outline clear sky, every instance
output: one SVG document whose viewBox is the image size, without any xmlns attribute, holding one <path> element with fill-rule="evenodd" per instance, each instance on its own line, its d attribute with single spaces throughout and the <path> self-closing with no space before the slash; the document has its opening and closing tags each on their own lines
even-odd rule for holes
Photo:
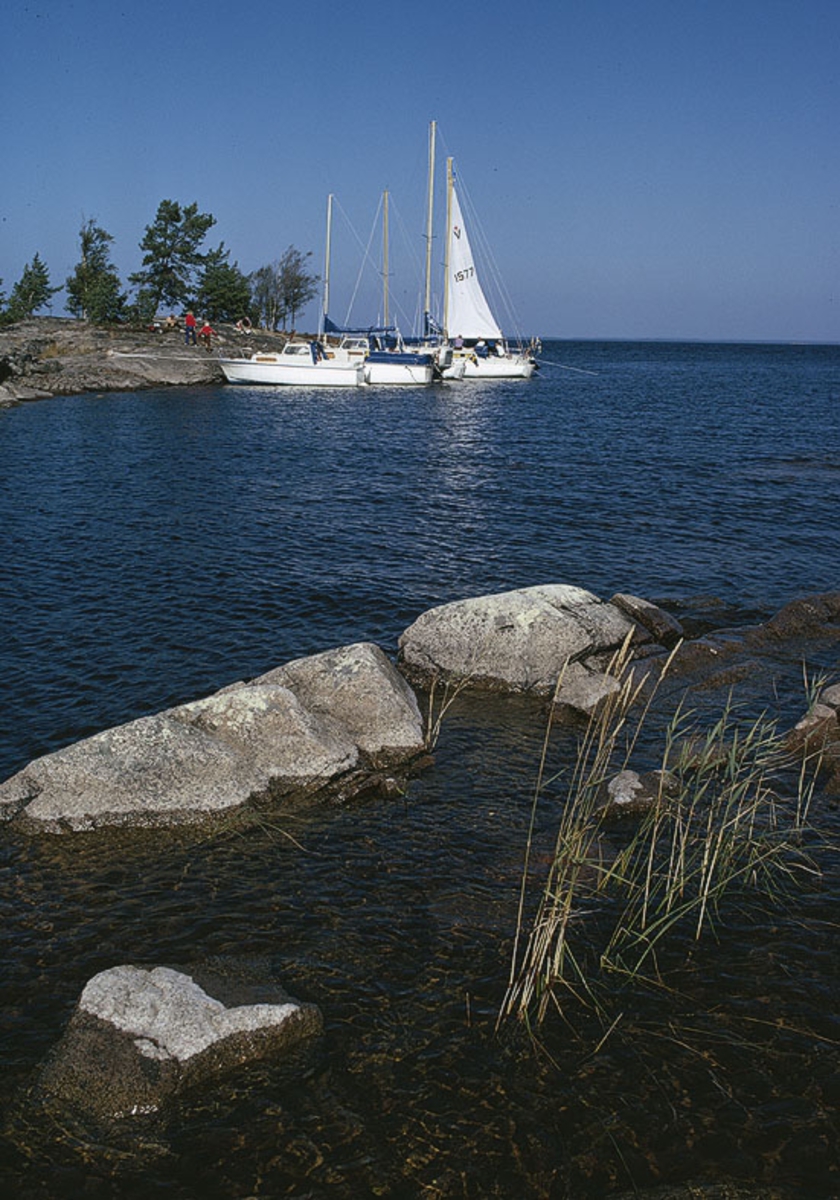
<svg viewBox="0 0 840 1200">
<path fill-rule="evenodd" d="M 330 314 L 343 321 L 383 189 L 391 196 L 391 286 L 397 314 L 414 313 L 421 290 L 429 120 L 438 121 L 440 185 L 445 155 L 452 155 L 506 286 L 520 331 L 560 337 L 840 341 L 840 3 L 836 0 L 553 0 L 339 4 L 155 0 L 4 0 L 0 8 L 0 274 L 6 294 L 37 250 L 58 285 L 77 263 L 79 225 L 91 216 L 114 236 L 113 260 L 124 280 L 140 263 L 139 241 L 162 199 L 193 202 L 217 218 L 206 247 L 223 242 L 246 273 L 279 257 L 289 244 L 313 253 L 312 270 L 323 272 L 326 194 L 337 195 Z M 316 326 L 315 303 L 299 325 Z M 442 260 L 442 236 L 435 236 L 434 262 Z M 369 321 L 356 300 L 350 318 Z"/>
</svg>

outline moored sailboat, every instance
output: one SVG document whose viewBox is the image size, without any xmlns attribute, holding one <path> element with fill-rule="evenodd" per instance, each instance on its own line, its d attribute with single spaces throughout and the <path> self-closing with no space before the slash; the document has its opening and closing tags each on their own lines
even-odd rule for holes
<svg viewBox="0 0 840 1200">
<path fill-rule="evenodd" d="M 348 330 L 336 326 L 328 316 L 329 294 L 329 275 L 331 255 L 332 195 L 328 196 L 324 296 L 321 333 L 324 354 L 328 361 L 343 364 L 355 364 L 361 367 L 365 382 L 371 384 L 406 385 L 423 385 L 431 383 L 435 375 L 435 364 L 432 354 L 424 350 L 407 350 L 396 328 L 389 325 L 388 224 L 388 191 L 383 195 L 383 293 L 384 327 Z M 329 334 L 340 337 L 338 345 L 328 342 Z"/>
<path fill-rule="evenodd" d="M 466 378 L 528 378 L 533 374 L 536 363 L 531 349 L 517 349 L 509 347 L 486 298 L 479 279 L 455 184 L 452 158 L 447 158 L 447 224 L 444 299 L 444 333 L 453 345 L 455 362 L 464 361 Z"/>
</svg>

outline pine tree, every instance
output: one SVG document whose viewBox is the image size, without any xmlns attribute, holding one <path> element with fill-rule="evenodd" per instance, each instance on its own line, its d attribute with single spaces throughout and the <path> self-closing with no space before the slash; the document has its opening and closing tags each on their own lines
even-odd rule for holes
<svg viewBox="0 0 840 1200">
<path fill-rule="evenodd" d="M 129 277 L 131 283 L 137 286 L 137 308 L 142 319 L 150 319 L 161 308 L 183 307 L 190 302 L 196 270 L 203 265 L 207 256 L 201 252 L 200 246 L 208 231 L 216 222 L 212 214 L 200 213 L 196 202 L 183 207 L 177 202 L 163 199 L 158 208 L 155 221 L 147 227 L 139 247 L 145 252 L 142 262 L 144 268 Z"/>
<path fill-rule="evenodd" d="M 48 269 L 36 251 L 31 263 L 26 264 L 20 279 L 14 286 L 11 295 L 7 314 L 9 321 L 17 321 L 29 318 L 39 309 L 48 303 L 53 295 L 62 288 L 50 286 Z"/>
<path fill-rule="evenodd" d="M 228 262 L 229 254 L 222 243 L 217 249 L 208 253 L 198 286 L 196 301 L 198 309 L 211 321 L 235 321 L 250 314 L 251 308 L 251 294 L 248 281 L 236 262 L 232 265 Z"/>
<path fill-rule="evenodd" d="M 98 324 L 114 323 L 124 315 L 126 296 L 122 293 L 119 277 L 110 260 L 109 247 L 114 238 L 89 218 L 80 229 L 81 260 L 76 266 L 74 274 L 66 279 L 66 287 L 68 295 L 67 308 L 73 315 Z"/>
</svg>

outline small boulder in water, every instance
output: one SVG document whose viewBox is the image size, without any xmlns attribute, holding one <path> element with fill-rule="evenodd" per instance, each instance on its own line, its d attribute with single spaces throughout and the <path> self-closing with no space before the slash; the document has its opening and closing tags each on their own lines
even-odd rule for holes
<svg viewBox="0 0 840 1200">
<path fill-rule="evenodd" d="M 185 1087 L 207 1082 L 229 1069 L 256 1060 L 280 1055 L 323 1029 L 319 1008 L 292 999 L 278 986 L 234 984 L 209 970 L 192 975 L 171 968 L 121 965 L 98 974 L 86 984 L 68 1027 L 37 1080 L 37 1094 L 47 1106 L 68 1106 L 105 1120 L 156 1114 Z"/>
</svg>

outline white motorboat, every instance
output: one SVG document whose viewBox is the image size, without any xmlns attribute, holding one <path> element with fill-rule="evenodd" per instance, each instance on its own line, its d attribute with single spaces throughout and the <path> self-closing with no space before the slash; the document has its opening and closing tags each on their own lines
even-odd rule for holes
<svg viewBox="0 0 840 1200">
<path fill-rule="evenodd" d="M 277 352 L 257 352 L 247 356 L 232 358 L 219 358 L 227 382 L 237 384 L 286 385 L 330 387 L 357 386 L 365 383 L 363 364 L 352 360 L 340 361 L 327 358 L 322 347 L 316 342 L 301 342 L 289 341 Z"/>
</svg>

